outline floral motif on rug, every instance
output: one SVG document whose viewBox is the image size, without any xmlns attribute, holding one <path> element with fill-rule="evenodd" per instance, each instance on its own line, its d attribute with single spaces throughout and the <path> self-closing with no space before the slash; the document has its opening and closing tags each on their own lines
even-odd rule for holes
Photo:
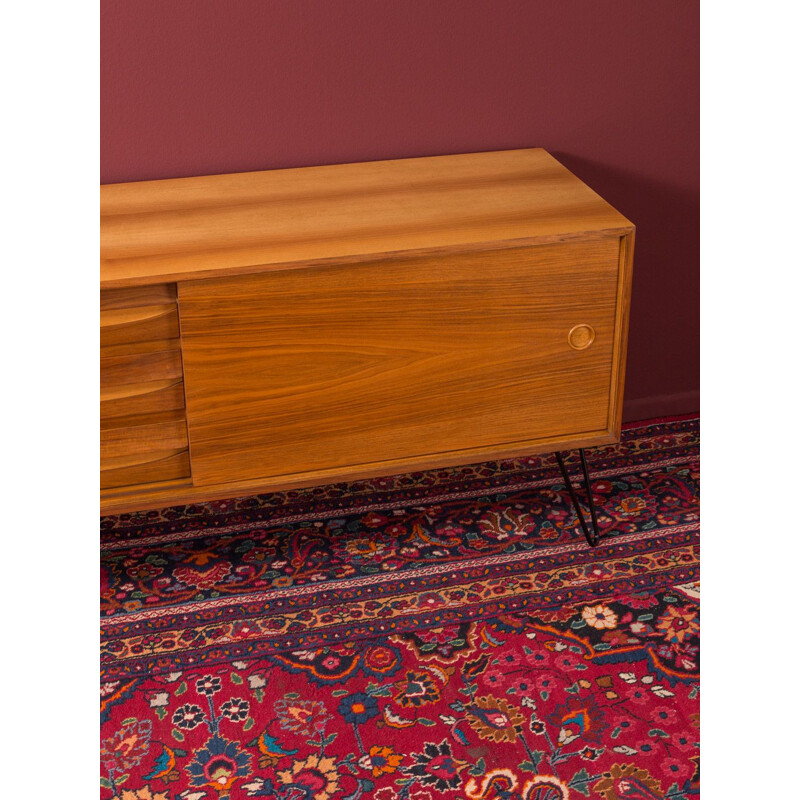
<svg viewBox="0 0 800 800">
<path fill-rule="evenodd" d="M 698 420 L 645 423 L 625 430 L 621 444 L 589 452 L 600 523 L 607 534 L 597 548 L 587 548 L 559 474 L 548 456 L 104 519 L 102 525 L 101 797 L 123 800 L 208 800 L 223 798 L 431 800 L 440 797 L 510 800 L 559 800 L 578 797 L 687 799 L 699 793 L 699 685 Z"/>
</svg>

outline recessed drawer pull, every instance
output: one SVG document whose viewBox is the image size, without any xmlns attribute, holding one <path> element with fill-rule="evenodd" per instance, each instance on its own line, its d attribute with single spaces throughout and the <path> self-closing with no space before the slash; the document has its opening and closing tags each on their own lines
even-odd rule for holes
<svg viewBox="0 0 800 800">
<path fill-rule="evenodd" d="M 176 284 L 157 284 L 147 286 L 101 290 L 100 297 L 100 310 L 104 311 L 112 309 L 118 309 L 159 305 L 168 303 L 175 304 L 177 300 Z"/>
<path fill-rule="evenodd" d="M 163 305 L 108 310 L 100 312 L 100 320 L 101 328 L 108 328 L 123 325 L 127 325 L 154 319 L 161 316 L 168 314 L 175 310 L 175 304 L 165 304 Z"/>
<path fill-rule="evenodd" d="M 123 385 L 121 386 L 101 389 L 100 398 L 101 402 L 122 399 L 160 391 L 179 384 L 181 380 L 162 380 L 160 381 L 154 381 Z"/>
<path fill-rule="evenodd" d="M 100 483 L 102 489 L 107 489 L 186 478 L 191 474 L 187 448 L 181 448 L 157 452 L 145 455 L 118 456 L 104 459 L 101 466 Z"/>
<path fill-rule="evenodd" d="M 170 340 L 179 337 L 178 311 L 176 303 L 107 310 L 100 313 L 100 341 L 102 346 L 143 342 L 154 340 Z"/>
<path fill-rule="evenodd" d="M 190 474 L 188 459 L 188 443 L 185 419 L 182 411 L 133 416 L 126 418 L 101 420 L 100 443 L 101 488 L 182 477 Z"/>
<path fill-rule="evenodd" d="M 587 348 L 595 341 L 595 330 L 591 325 L 585 324 L 581 324 L 574 326 L 569 332 L 568 337 L 568 342 L 571 347 L 576 350 L 582 350 Z"/>
<path fill-rule="evenodd" d="M 124 355 L 100 357 L 100 381 L 101 389 L 117 389 L 124 385 L 136 385 L 154 380 L 168 380 L 181 379 L 182 373 L 180 349 L 166 349 L 152 352 L 134 353 Z M 167 347 L 173 343 L 165 342 L 159 346 Z"/>
<path fill-rule="evenodd" d="M 153 453 L 137 453 L 130 455 L 104 458 L 101 464 L 101 472 L 148 464 L 156 463 L 179 455 L 186 452 L 186 448 L 178 448 L 161 452 Z"/>
</svg>

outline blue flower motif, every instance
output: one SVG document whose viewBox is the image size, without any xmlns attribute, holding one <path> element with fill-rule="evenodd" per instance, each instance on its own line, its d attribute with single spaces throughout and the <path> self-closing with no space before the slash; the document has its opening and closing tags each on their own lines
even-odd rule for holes
<svg viewBox="0 0 800 800">
<path fill-rule="evenodd" d="M 208 741 L 204 747 L 196 751 L 194 759 L 186 768 L 191 778 L 192 786 L 208 785 L 220 791 L 229 790 L 234 781 L 249 773 L 250 755 L 240 751 L 236 743 L 228 741 L 215 734 Z"/>
<path fill-rule="evenodd" d="M 207 675 L 197 680 L 196 687 L 198 692 L 207 696 L 210 696 L 220 691 L 221 687 L 221 679 L 215 676 Z"/>
<path fill-rule="evenodd" d="M 346 722 L 353 724 L 362 724 L 378 715 L 379 711 L 378 707 L 377 700 L 373 697 L 364 693 L 354 693 L 343 698 L 338 707 L 338 711 L 342 715 Z"/>
<path fill-rule="evenodd" d="M 206 720 L 206 716 L 202 709 L 196 704 L 185 704 L 174 711 L 172 720 L 174 725 L 179 728 L 186 730 L 191 730 Z"/>
<path fill-rule="evenodd" d="M 248 701 L 240 698 L 232 698 L 221 705 L 221 713 L 232 721 L 241 721 L 247 718 L 250 706 Z"/>
</svg>

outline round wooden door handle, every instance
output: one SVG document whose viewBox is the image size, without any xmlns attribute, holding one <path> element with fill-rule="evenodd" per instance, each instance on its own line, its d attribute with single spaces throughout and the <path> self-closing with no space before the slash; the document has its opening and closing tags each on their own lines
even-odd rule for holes
<svg viewBox="0 0 800 800">
<path fill-rule="evenodd" d="M 590 346 L 593 342 L 595 338 L 595 330 L 591 325 L 585 324 L 580 324 L 573 327 L 568 334 L 568 343 L 573 349 L 582 350 Z"/>
</svg>

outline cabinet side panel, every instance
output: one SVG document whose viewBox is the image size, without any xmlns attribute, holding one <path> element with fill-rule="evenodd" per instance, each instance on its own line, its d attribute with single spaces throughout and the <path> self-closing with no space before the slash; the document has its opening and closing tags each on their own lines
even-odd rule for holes
<svg viewBox="0 0 800 800">
<path fill-rule="evenodd" d="M 617 316 L 614 334 L 614 349 L 612 365 L 611 388 L 611 397 L 609 411 L 609 431 L 616 439 L 620 438 L 623 407 L 627 349 L 632 285 L 634 239 L 636 234 L 632 232 L 620 237 L 619 266 L 617 294 Z"/>
</svg>

